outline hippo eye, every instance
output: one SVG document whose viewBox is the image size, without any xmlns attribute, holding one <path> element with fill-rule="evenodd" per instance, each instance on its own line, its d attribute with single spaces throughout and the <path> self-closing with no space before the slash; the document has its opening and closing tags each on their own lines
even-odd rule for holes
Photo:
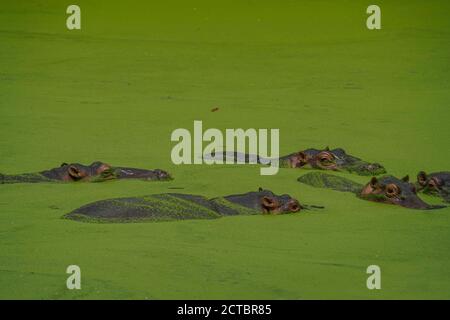
<svg viewBox="0 0 450 320">
<path fill-rule="evenodd" d="M 394 197 L 399 195 L 400 193 L 400 189 L 397 185 L 393 184 L 388 184 L 390 185 L 387 185 L 385 190 L 386 196 L 390 197 Z"/>
<path fill-rule="evenodd" d="M 334 156 L 329 152 L 321 152 L 318 156 L 318 160 L 319 160 L 321 164 L 326 165 L 332 164 L 334 161 Z"/>
<path fill-rule="evenodd" d="M 113 170 L 111 169 L 106 169 L 102 171 L 99 174 L 100 176 L 104 178 L 113 176 L 114 174 Z"/>
<path fill-rule="evenodd" d="M 308 159 L 307 158 L 306 154 L 303 152 L 298 152 L 294 157 L 294 159 L 298 162 L 297 165 L 299 167 L 300 167 L 306 164 Z"/>
<path fill-rule="evenodd" d="M 70 177 L 74 180 L 79 180 L 86 177 L 87 175 L 86 171 L 79 168 L 75 165 L 70 165 L 67 171 Z"/>
<path fill-rule="evenodd" d="M 100 164 L 97 170 L 97 174 L 102 174 L 111 172 L 112 169 L 110 165 L 102 163 L 103 164 Z"/>
</svg>

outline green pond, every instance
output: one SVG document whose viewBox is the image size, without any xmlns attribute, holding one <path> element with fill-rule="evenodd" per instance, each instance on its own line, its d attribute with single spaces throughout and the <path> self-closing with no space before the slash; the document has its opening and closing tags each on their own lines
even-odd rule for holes
<svg viewBox="0 0 450 320">
<path fill-rule="evenodd" d="M 364 201 L 351 194 L 314 188 L 298 183 L 297 178 L 309 170 L 282 169 L 274 176 L 261 176 L 258 165 L 172 165 L 170 135 L 175 128 L 193 128 L 194 119 L 203 121 L 204 128 L 279 128 L 281 155 L 308 148 L 341 147 L 365 160 L 381 162 L 392 175 L 415 177 L 418 171 L 450 170 L 450 35 L 450 1 L 376 1 L 381 8 L 382 30 L 366 29 L 366 8 L 372 1 L 271 1 L 242 0 L 194 1 L 80 0 L 82 30 L 66 30 L 67 1 L 38 0 L 0 2 L 0 172 L 10 174 L 41 171 L 68 162 L 90 163 L 98 159 L 114 165 L 168 169 L 175 179 L 169 182 L 113 181 L 98 183 L 0 185 L 0 298 L 33 299 L 362 299 L 450 298 L 450 208 L 432 211 L 415 210 Z M 260 187 L 291 195 L 303 203 L 326 208 L 279 216 L 244 216 L 172 222 L 109 224 L 83 223 L 60 218 L 66 213 L 95 200 L 170 192 L 192 193 L 210 197 L 254 191 Z M 81 290 L 66 289 L 66 267 L 73 264 L 81 267 Z M 369 290 L 366 285 L 368 265 L 381 267 L 381 290 Z M 338 173 L 345 177 L 364 184 L 370 178 Z M 428 203 L 441 204 L 440 199 L 422 196 Z"/>
</svg>

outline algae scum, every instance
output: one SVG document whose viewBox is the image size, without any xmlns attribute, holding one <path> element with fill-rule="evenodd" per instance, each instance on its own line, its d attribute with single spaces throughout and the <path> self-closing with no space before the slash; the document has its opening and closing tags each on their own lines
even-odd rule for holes
<svg viewBox="0 0 450 320">
<path fill-rule="evenodd" d="M 201 196 L 178 194 L 160 194 L 134 198 L 123 198 L 99 201 L 81 207 L 64 216 L 67 218 L 80 221 L 93 222 L 134 222 L 157 221 L 169 221 L 191 219 L 215 219 L 229 215 L 244 215 L 259 214 L 258 210 L 254 210 L 241 206 L 237 205 L 223 198 L 218 198 L 209 200 Z"/>
<path fill-rule="evenodd" d="M 170 134 L 177 128 L 191 128 L 194 120 L 201 120 L 205 128 L 280 128 L 280 156 L 306 148 L 341 147 L 365 161 L 380 161 L 389 174 L 397 177 L 449 170 L 450 71 L 449 66 L 450 38 L 450 1 L 376 1 L 382 11 L 382 30 L 368 30 L 365 26 L 367 1 L 193 1 L 77 1 L 82 13 L 82 29 L 70 31 L 65 27 L 66 5 L 56 0 L 28 1 L 2 1 L 0 13 L 0 173 L 13 175 L 52 167 L 62 162 L 87 164 L 99 159 L 136 168 L 162 168 L 175 179 L 156 183 L 128 179 L 98 183 L 78 183 L 0 184 L 0 298 L 73 299 L 197 299 L 430 298 L 450 298 L 450 208 L 422 211 L 356 199 L 354 194 L 318 188 L 299 183 L 296 178 L 310 171 L 281 168 L 276 176 L 260 176 L 258 165 L 172 165 Z M 256 190 L 260 186 L 324 208 L 283 215 L 238 215 L 216 219 L 213 211 L 177 196 L 160 194 L 174 192 L 198 195 L 209 199 Z M 138 203 L 118 202 L 124 206 L 160 205 L 167 219 L 176 218 L 171 207 L 183 208 L 185 215 L 200 214 L 212 219 L 186 219 L 171 223 L 79 223 L 60 217 L 88 204 L 110 205 L 110 199 L 139 198 Z M 82 270 L 82 290 L 66 290 L 67 266 L 76 264 Z M 379 264 L 382 274 L 382 290 L 367 290 L 367 266 Z M 333 174 L 363 185 L 371 178 L 340 172 Z M 441 198 L 420 194 L 425 202 L 442 205 Z M 351 191 L 353 183 L 342 183 Z"/>
<path fill-rule="evenodd" d="M 317 172 L 313 173 L 308 173 L 298 178 L 297 180 L 302 183 L 318 188 L 327 188 L 332 189 L 337 191 L 354 193 L 356 194 L 361 191 L 363 185 L 355 182 L 349 179 L 324 173 Z"/>
</svg>

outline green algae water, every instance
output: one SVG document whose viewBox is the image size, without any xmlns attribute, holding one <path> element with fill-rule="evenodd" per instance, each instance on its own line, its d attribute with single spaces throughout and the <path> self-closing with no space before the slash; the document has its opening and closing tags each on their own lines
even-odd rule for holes
<svg viewBox="0 0 450 320">
<path fill-rule="evenodd" d="M 299 176 L 310 171 L 281 168 L 276 176 L 260 176 L 258 166 L 172 165 L 170 133 L 177 128 L 191 128 L 194 120 L 202 120 L 205 128 L 280 128 L 280 155 L 308 148 L 341 147 L 365 160 L 381 162 L 392 175 L 414 177 L 420 169 L 428 172 L 450 170 L 450 74 L 450 26 L 448 1 L 376 1 L 382 11 L 382 30 L 367 30 L 366 23 L 368 1 L 174 1 L 77 1 L 82 13 L 82 30 L 66 30 L 67 3 L 54 0 L 2 1 L 0 11 L 0 174 L 15 174 L 45 170 L 66 162 L 90 163 L 98 159 L 114 165 L 167 169 L 175 179 L 167 182 L 122 181 L 64 184 L 0 184 L 0 298 L 75 299 L 302 299 L 320 298 L 369 299 L 450 298 L 450 208 L 427 212 L 358 200 L 353 194 L 315 188 L 296 182 Z M 278 216 L 239 216 L 208 220 L 121 224 L 78 223 L 61 217 L 90 202 L 111 198 L 143 196 L 174 191 L 212 197 L 255 191 L 260 187 L 289 195 L 308 205 L 322 205 L 325 209 Z M 66 290 L 66 267 L 75 263 L 82 269 L 82 290 Z M 382 274 L 382 290 L 367 290 L 367 266 L 379 264 Z M 361 184 L 367 183 L 369 177 L 337 174 Z M 440 199 L 422 196 L 427 202 L 440 204 Z"/>
</svg>

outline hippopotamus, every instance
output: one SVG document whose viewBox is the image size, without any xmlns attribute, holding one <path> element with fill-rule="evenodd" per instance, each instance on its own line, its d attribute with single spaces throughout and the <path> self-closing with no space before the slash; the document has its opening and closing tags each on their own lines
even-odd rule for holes
<svg viewBox="0 0 450 320">
<path fill-rule="evenodd" d="M 114 167 L 101 161 L 96 161 L 89 165 L 85 165 L 77 163 L 72 163 L 70 164 L 64 163 L 59 167 L 35 173 L 29 173 L 14 175 L 4 175 L 0 174 L 0 184 L 20 183 L 55 182 L 69 182 L 82 181 L 99 182 L 114 179 L 130 179 L 153 180 L 170 180 L 171 176 L 165 171 L 159 169 L 151 170 L 123 167 Z"/>
<path fill-rule="evenodd" d="M 317 149 L 311 148 L 299 151 L 283 156 L 279 157 L 279 167 L 290 168 L 310 168 L 323 170 L 342 171 L 366 176 L 371 175 L 380 175 L 386 173 L 385 168 L 380 164 L 367 162 L 357 157 L 347 154 L 345 150 L 341 148 L 336 148 L 331 150 L 327 147 L 323 149 Z M 218 157 L 223 157 L 224 161 L 227 158 L 234 158 L 235 161 L 240 160 L 246 163 L 251 162 L 263 164 L 267 164 L 272 160 L 269 158 L 265 158 L 258 155 L 244 154 L 236 152 L 223 152 Z M 216 154 L 212 154 L 207 157 L 216 158 Z"/>
<path fill-rule="evenodd" d="M 156 194 L 138 197 L 121 198 L 102 200 L 85 205 L 63 216 L 69 219 L 88 222 L 92 221 L 99 222 L 119 222 L 162 221 L 196 219 L 214 219 L 226 216 L 263 214 L 274 215 L 293 213 L 310 207 L 301 205 L 297 200 L 286 194 L 278 195 L 269 190 L 258 189 L 258 191 L 213 198 L 209 199 L 203 196 L 197 195 L 173 193 Z"/>
<path fill-rule="evenodd" d="M 438 206 L 427 204 L 417 196 L 414 184 L 410 183 L 408 176 L 400 179 L 390 175 L 383 176 L 379 178 L 373 176 L 368 183 L 364 185 L 357 183 L 345 178 L 318 172 L 311 172 L 298 178 L 298 182 L 321 188 L 328 188 L 339 191 L 355 193 L 360 198 L 366 200 L 396 205 L 412 209 L 434 209 L 443 208 L 446 206 Z"/>
<path fill-rule="evenodd" d="M 350 173 L 354 173 L 360 175 L 379 175 L 387 172 L 382 165 L 375 163 L 369 163 L 349 154 L 347 154 L 345 150 L 341 148 L 337 148 L 330 150 L 328 147 L 321 150 L 312 148 L 293 153 L 280 158 L 280 166 L 283 166 L 293 168 L 304 168 L 308 167 L 316 169 L 338 171 L 346 171 Z"/>
<path fill-rule="evenodd" d="M 450 172 L 438 172 L 427 174 L 423 171 L 420 171 L 417 176 L 417 181 L 416 185 L 418 190 L 424 193 L 439 196 L 446 202 L 450 202 Z"/>
</svg>

